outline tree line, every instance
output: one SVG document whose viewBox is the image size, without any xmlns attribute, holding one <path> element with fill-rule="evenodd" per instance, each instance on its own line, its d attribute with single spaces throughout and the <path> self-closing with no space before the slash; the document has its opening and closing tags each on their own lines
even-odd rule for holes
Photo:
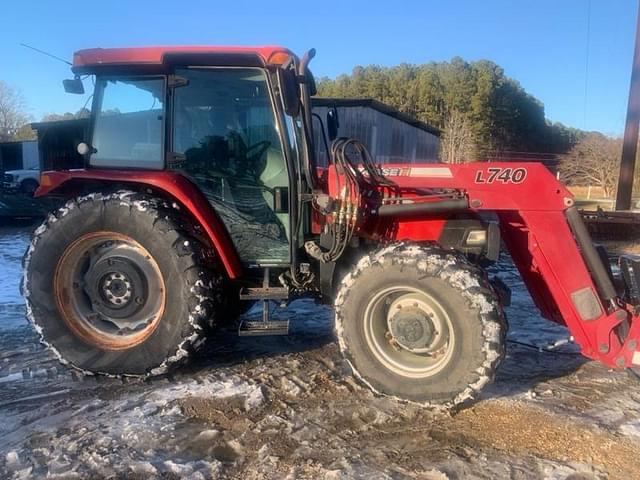
<svg viewBox="0 0 640 480">
<path fill-rule="evenodd" d="M 335 97 L 374 98 L 435 127 L 442 131 L 443 159 L 452 162 L 475 160 L 485 160 L 499 152 L 533 152 L 559 154 L 568 151 L 581 136 L 582 131 L 546 120 L 543 103 L 525 91 L 516 79 L 508 77 L 500 66 L 488 60 L 468 62 L 458 56 L 447 62 L 434 62 L 418 65 L 409 64 L 387 67 L 373 65 L 355 67 L 350 75 L 340 75 L 336 79 L 320 78 L 317 82 L 319 96 Z"/>
<path fill-rule="evenodd" d="M 416 118 L 440 129 L 440 160 L 451 163 L 508 158 L 527 151 L 559 159 L 558 170 L 562 179 L 566 184 L 598 186 L 608 197 L 615 194 L 621 151 L 621 139 L 604 135 L 598 132 L 588 132 L 546 119 L 543 103 L 525 90 L 518 81 L 507 76 L 502 67 L 491 61 L 483 60 L 469 62 L 455 56 L 451 61 L 433 62 L 418 65 L 406 64 L 389 67 L 373 65 L 355 67 L 350 75 L 341 75 L 334 79 L 324 78 L 317 79 L 318 95 L 328 97 L 374 98 Z M 640 189 L 640 169 L 636 169 L 637 183 Z"/>
</svg>

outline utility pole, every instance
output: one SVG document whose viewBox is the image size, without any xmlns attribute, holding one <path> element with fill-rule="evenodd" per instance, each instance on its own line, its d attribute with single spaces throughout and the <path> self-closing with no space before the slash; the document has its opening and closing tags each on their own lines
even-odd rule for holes
<svg viewBox="0 0 640 480">
<path fill-rule="evenodd" d="M 618 185 L 615 210 L 629 210 L 631 207 L 632 191 L 638 139 L 638 133 L 640 121 L 640 1 L 639 3 L 637 17 L 636 34 L 635 45 L 626 120 Z"/>
</svg>

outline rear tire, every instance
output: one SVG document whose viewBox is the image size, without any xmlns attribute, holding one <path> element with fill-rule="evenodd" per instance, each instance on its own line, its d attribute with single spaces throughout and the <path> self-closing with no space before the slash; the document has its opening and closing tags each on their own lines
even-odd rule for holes
<svg viewBox="0 0 640 480">
<path fill-rule="evenodd" d="M 452 407 L 471 402 L 479 391 L 492 380 L 496 369 L 504 356 L 505 322 L 497 297 L 482 271 L 457 254 L 432 247 L 428 248 L 403 244 L 395 244 L 363 257 L 343 280 L 335 302 L 336 332 L 342 352 L 358 378 L 375 392 L 422 404 Z"/>
<path fill-rule="evenodd" d="M 23 294 L 26 300 L 28 317 L 46 344 L 54 350 L 62 362 L 82 370 L 96 373 L 138 375 L 165 373 L 169 366 L 185 359 L 201 343 L 202 323 L 215 321 L 222 298 L 221 292 L 222 278 L 205 264 L 209 252 L 185 230 L 184 217 L 169 203 L 149 195 L 127 191 L 109 194 L 95 193 L 70 201 L 37 228 L 24 260 Z"/>
</svg>

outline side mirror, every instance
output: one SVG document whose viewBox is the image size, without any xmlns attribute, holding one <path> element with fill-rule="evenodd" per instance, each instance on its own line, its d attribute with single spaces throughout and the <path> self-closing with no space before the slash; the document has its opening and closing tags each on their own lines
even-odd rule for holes
<svg viewBox="0 0 640 480">
<path fill-rule="evenodd" d="M 63 80 L 63 86 L 66 93 L 79 94 L 84 94 L 85 92 L 83 84 L 81 78 L 78 76 L 72 79 L 67 79 Z"/>
<path fill-rule="evenodd" d="M 327 113 L 327 127 L 329 140 L 331 141 L 335 140 L 338 136 L 339 122 L 338 112 L 336 107 L 330 107 Z"/>
<path fill-rule="evenodd" d="M 300 101 L 298 95 L 297 81 L 295 73 L 293 70 L 289 69 L 278 68 L 277 73 L 277 77 L 280 94 L 285 112 L 287 115 L 294 116 L 298 115 L 300 108 Z"/>
</svg>

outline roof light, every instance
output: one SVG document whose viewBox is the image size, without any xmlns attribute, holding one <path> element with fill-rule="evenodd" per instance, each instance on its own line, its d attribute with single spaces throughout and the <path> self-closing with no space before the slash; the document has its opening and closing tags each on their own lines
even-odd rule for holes
<svg viewBox="0 0 640 480">
<path fill-rule="evenodd" d="M 268 63 L 274 65 L 283 65 L 288 59 L 289 61 L 290 54 L 286 52 L 282 51 L 278 51 L 271 54 L 268 59 Z"/>
</svg>

